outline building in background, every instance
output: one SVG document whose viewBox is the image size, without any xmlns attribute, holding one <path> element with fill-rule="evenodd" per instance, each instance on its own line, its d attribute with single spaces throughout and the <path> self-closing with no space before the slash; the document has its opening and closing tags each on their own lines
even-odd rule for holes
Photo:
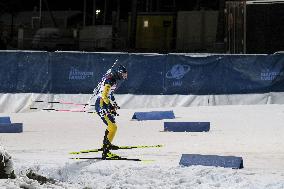
<svg viewBox="0 0 284 189">
<path fill-rule="evenodd" d="M 1 47 L 8 49 L 66 50 L 93 51 L 117 51 L 140 52 L 179 52 L 194 53 L 198 52 L 211 53 L 272 53 L 276 51 L 283 51 L 284 28 L 283 19 L 283 2 L 279 0 L 237 1 L 215 0 L 195 0 L 191 1 L 175 0 L 94 0 L 72 1 L 62 0 L 62 4 L 58 5 L 54 1 L 42 0 L 31 0 L 24 3 L 20 0 L 4 0 L 0 5 L 0 21 Z"/>
<path fill-rule="evenodd" d="M 218 18 L 218 11 L 210 10 L 203 10 L 199 11 L 183 11 L 177 12 L 177 22 L 176 26 L 177 28 L 176 43 L 176 47 L 177 51 L 186 52 L 216 52 L 215 45 L 217 32 Z"/>
<path fill-rule="evenodd" d="M 142 51 L 171 51 L 175 50 L 175 34 L 176 18 L 176 14 L 172 12 L 166 13 L 168 12 L 161 12 L 151 13 L 143 12 L 139 12 L 137 16 L 136 37 L 136 49 Z M 129 19 L 130 20 L 131 16 Z"/>
<path fill-rule="evenodd" d="M 284 1 L 272 0 L 261 0 L 256 1 L 230 1 L 226 2 L 225 16 L 226 20 L 226 34 L 225 38 L 226 46 L 226 53 L 239 54 L 269 54 L 284 50 Z"/>
</svg>

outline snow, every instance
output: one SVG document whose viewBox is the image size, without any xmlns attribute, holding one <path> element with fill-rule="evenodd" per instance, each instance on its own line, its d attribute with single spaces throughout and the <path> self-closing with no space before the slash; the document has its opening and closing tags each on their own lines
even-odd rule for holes
<svg viewBox="0 0 284 189">
<path fill-rule="evenodd" d="M 23 122 L 24 133 L 0 133 L 0 144 L 12 157 L 17 179 L 0 179 L 0 188 L 24 188 L 35 189 L 39 188 L 70 189 L 86 188 L 139 189 L 170 189 L 196 188 L 201 189 L 213 188 L 228 189 L 242 188 L 253 189 L 284 189 L 284 105 L 269 105 L 238 105 L 156 108 L 130 109 L 120 109 L 117 119 L 118 131 L 114 141 L 115 145 L 147 145 L 164 144 L 162 148 L 137 149 L 116 151 L 117 154 L 131 158 L 139 158 L 147 160 L 155 160 L 148 162 L 113 161 L 91 160 L 72 160 L 71 157 L 98 157 L 101 153 L 71 155 L 67 152 L 100 147 L 104 136 L 105 127 L 97 115 L 93 114 L 68 112 L 46 112 L 42 111 L 26 113 L 11 113 L 7 115 L 1 112 L 0 116 L 10 116 L 13 123 Z M 185 167 L 178 165 L 182 154 L 229 155 L 244 157 L 244 169 L 237 169 L 197 166 Z M 209 121 L 211 125 L 211 131 L 200 133 L 189 133 L 163 132 L 163 121 Z M 158 110 L 174 110 L 176 119 L 168 120 L 136 121 L 131 119 L 135 111 L 156 111 Z M 41 184 L 37 181 L 28 178 L 24 175 L 30 170 L 48 178 L 56 179 L 55 183 Z"/>
</svg>

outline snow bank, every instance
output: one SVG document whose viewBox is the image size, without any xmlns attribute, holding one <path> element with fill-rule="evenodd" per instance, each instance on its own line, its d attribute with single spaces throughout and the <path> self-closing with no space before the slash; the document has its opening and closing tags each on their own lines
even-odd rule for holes
<svg viewBox="0 0 284 189">
<path fill-rule="evenodd" d="M 257 94 L 245 94 L 223 95 L 148 95 L 116 94 L 116 98 L 120 107 L 126 109 L 149 108 L 161 108 L 180 107 L 203 106 L 235 105 L 244 105 L 267 104 L 284 104 L 284 92 L 269 92 L 271 93 Z M 66 104 L 63 106 L 58 106 L 58 104 L 37 103 L 33 101 L 42 100 L 46 102 L 53 101 L 58 101 L 76 103 L 87 103 L 91 95 L 89 94 L 49 94 L 27 93 L 17 93 L 13 94 L 9 93 L 0 93 L 0 112 L 4 113 L 25 112 L 38 111 L 36 110 L 31 110 L 30 107 L 35 107 L 40 109 L 45 108 L 67 108 L 80 109 L 80 107 L 68 106 Z"/>
</svg>

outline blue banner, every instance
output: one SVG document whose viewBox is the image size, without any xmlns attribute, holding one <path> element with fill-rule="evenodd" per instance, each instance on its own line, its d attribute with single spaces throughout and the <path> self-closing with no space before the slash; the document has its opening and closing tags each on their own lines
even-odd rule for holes
<svg viewBox="0 0 284 189">
<path fill-rule="evenodd" d="M 1 52 L 0 53 L 0 92 L 3 93 L 11 93 L 15 91 L 16 91 L 17 77 L 17 69 L 18 65 L 17 56 L 18 53 L 8 53 L 4 51 L 3 53 L 3 51 Z"/>
<path fill-rule="evenodd" d="M 119 86 L 117 93 L 124 94 L 130 93 L 131 94 L 154 94 L 152 95 L 159 94 L 163 94 L 164 81 L 163 76 L 164 67 L 167 59 L 165 55 L 153 54 L 130 54 L 128 58 L 124 64 L 128 70 L 128 79 L 123 82 Z"/>
<path fill-rule="evenodd" d="M 50 91 L 50 84 L 51 74 L 49 71 L 49 54 L 44 52 L 33 52 L 29 51 L 21 52 L 16 51 L 12 52 L 6 51 L 0 51 L 0 80 L 1 84 L 0 88 L 0 92 L 5 93 L 12 93 L 16 92 L 21 93 L 27 93 L 31 92 L 40 93 L 46 93 Z"/>
<path fill-rule="evenodd" d="M 276 91 L 284 91 L 283 84 L 284 55 L 179 55 L 171 54 L 168 58 L 167 66 L 165 72 L 165 94 L 194 94 L 198 95 L 211 94 L 232 94 L 255 93 L 260 93 Z"/>
<path fill-rule="evenodd" d="M 47 52 L 17 51 L 0 51 L 0 93 L 59 93 L 74 94 L 81 93 L 90 94 L 106 72 L 113 64 L 116 60 L 128 69 L 128 79 L 119 83 L 116 93 L 123 94 L 155 95 L 160 94 L 192 94 L 196 95 L 219 94 L 236 94 L 255 93 L 278 92 L 284 92 L 284 54 L 264 55 L 227 55 L 183 54 L 139 54 L 117 53 L 92 53 L 70 52 Z"/>
<path fill-rule="evenodd" d="M 94 53 L 77 53 L 60 52 L 56 53 L 53 53 L 51 57 L 52 83 L 52 88 L 51 93 L 91 93 L 106 72 L 114 63 L 117 59 L 119 63 L 123 62 L 125 58 L 125 54 L 116 54 Z"/>
<path fill-rule="evenodd" d="M 214 55 L 210 56 L 193 55 L 177 55 L 173 54 L 168 56 L 168 62 L 166 66 L 165 75 L 165 90 L 164 94 L 206 94 L 215 93 L 223 89 L 225 87 L 221 81 L 223 76 L 224 70 L 220 63 L 224 57 Z"/>
</svg>

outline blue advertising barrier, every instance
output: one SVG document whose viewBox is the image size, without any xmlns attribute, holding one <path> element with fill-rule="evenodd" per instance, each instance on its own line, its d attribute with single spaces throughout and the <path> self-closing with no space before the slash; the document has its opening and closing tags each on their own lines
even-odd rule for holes
<svg viewBox="0 0 284 189">
<path fill-rule="evenodd" d="M 0 92 L 5 93 L 15 93 L 13 92 L 22 93 L 27 93 L 31 92 L 38 93 L 45 93 L 50 92 L 50 82 L 52 74 L 49 69 L 49 54 L 45 52 L 22 51 L 0 51 Z"/>
<path fill-rule="evenodd" d="M 105 73 L 113 64 L 116 59 L 128 69 L 128 79 L 118 83 L 118 87 L 116 93 L 123 94 L 154 95 L 189 94 L 198 95 L 221 94 L 236 94 L 255 93 L 278 92 L 284 92 L 284 54 L 262 55 L 225 55 L 203 54 L 141 54 L 119 53 L 63 52 L 11 51 L 0 51 L 0 93 L 49 93 L 78 94 L 76 93 L 90 94 Z"/>
<path fill-rule="evenodd" d="M 174 119 L 175 117 L 173 111 L 152 111 L 148 112 L 135 112 L 132 118 L 133 119 L 137 119 L 138 121 L 145 120 L 155 120 L 170 119 Z"/>
<path fill-rule="evenodd" d="M 23 124 L 21 123 L 11 123 L 10 117 L 0 117 L 0 133 L 18 133 L 23 132 Z"/>
<path fill-rule="evenodd" d="M 242 157 L 228 156 L 207 155 L 193 154 L 182 154 L 179 164 L 185 166 L 195 166 L 193 165 L 209 166 L 222 167 L 227 168 L 240 169 L 244 168 L 243 164 L 243 160 Z"/>
<path fill-rule="evenodd" d="M 16 91 L 17 79 L 16 81 L 17 75 L 17 70 L 18 66 L 17 53 L 2 51 L 1 53 L 0 51 L 0 84 L 1 82 L 0 88 L 0 92 L 5 93 L 9 93 L 14 92 Z"/>
<path fill-rule="evenodd" d="M 284 77 L 284 55 L 224 55 L 184 55 L 170 54 L 168 57 L 168 61 L 165 73 L 165 94 L 194 94 L 198 95 L 211 94 L 232 94 L 255 93 L 262 93 L 274 91 L 284 91 L 284 85 L 283 81 Z"/>
<path fill-rule="evenodd" d="M 11 122 L 10 117 L 0 117 L 0 124 L 10 124 Z"/>
<path fill-rule="evenodd" d="M 51 64 L 50 64 L 52 75 L 52 82 L 51 93 L 74 93 L 72 94 L 80 93 L 92 93 L 93 90 L 97 85 L 101 78 L 114 63 L 117 59 L 119 64 L 123 64 L 128 56 L 127 54 L 99 53 L 74 53 L 59 52 L 51 54 L 50 59 Z"/>
<path fill-rule="evenodd" d="M 120 87 L 117 92 L 121 94 L 152 94 L 154 95 L 163 94 L 164 82 L 163 74 L 165 65 L 168 58 L 164 55 L 156 54 L 129 54 L 127 61 L 126 59 L 127 64 L 123 64 L 128 68 L 128 78 L 126 81 L 122 82 Z"/>
<path fill-rule="evenodd" d="M 23 132 L 23 124 L 21 123 L 11 123 L 9 124 L 0 124 L 0 133 L 19 133 Z"/>
<path fill-rule="evenodd" d="M 164 131 L 181 132 L 208 132 L 210 129 L 210 122 L 164 122 Z"/>
</svg>

